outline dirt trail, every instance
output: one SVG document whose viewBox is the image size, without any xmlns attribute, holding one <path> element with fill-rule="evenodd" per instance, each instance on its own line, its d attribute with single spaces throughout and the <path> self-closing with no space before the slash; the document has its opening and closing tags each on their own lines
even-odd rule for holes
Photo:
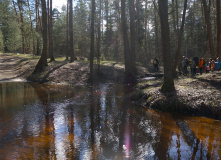
<svg viewBox="0 0 221 160">
<path fill-rule="evenodd" d="M 0 53 L 0 79 L 1 83 L 3 81 L 26 81 L 25 77 L 24 79 L 20 74 L 19 76 L 18 66 L 21 62 L 21 58 L 13 56 L 11 56 L 3 54 Z"/>
</svg>

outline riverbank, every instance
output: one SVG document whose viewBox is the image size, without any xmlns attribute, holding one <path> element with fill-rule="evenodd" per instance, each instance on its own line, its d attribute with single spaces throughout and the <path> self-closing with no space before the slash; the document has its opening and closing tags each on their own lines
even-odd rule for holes
<svg viewBox="0 0 221 160">
<path fill-rule="evenodd" d="M 175 79 L 175 83 L 176 91 L 169 93 L 163 93 L 159 90 L 162 85 L 163 78 L 154 79 L 155 74 L 151 73 L 151 68 L 138 67 L 138 77 L 141 77 L 135 91 L 130 97 L 139 105 L 145 108 L 157 109 L 170 112 L 177 112 L 183 114 L 202 116 L 211 117 L 217 119 L 221 119 L 221 71 L 200 75 L 199 74 L 193 77 L 181 75 Z M 70 63 L 63 58 L 57 58 L 55 62 L 48 63 L 48 65 L 43 72 L 39 74 L 31 75 L 38 61 L 39 57 L 30 55 L 4 54 L 0 54 L 0 82 L 13 81 L 25 81 L 29 80 L 34 82 L 51 84 L 72 85 L 83 85 L 87 84 L 89 73 L 89 62 L 80 60 Z M 124 65 L 116 62 L 102 62 L 100 75 L 97 72 L 97 64 L 94 65 L 94 83 L 124 83 Z M 162 73 L 157 75 L 162 78 Z"/>
<path fill-rule="evenodd" d="M 221 71 L 217 71 L 210 73 L 198 74 L 194 76 L 185 76 L 181 75 L 175 79 L 175 85 L 176 91 L 169 93 L 162 93 L 160 90 L 162 83 L 163 79 L 153 80 L 140 82 L 137 87 L 138 92 L 134 93 L 132 97 L 133 97 L 136 103 L 146 108 L 156 109 L 165 111 L 170 112 L 177 112 L 183 114 L 189 115 L 204 116 L 213 118 L 221 120 Z"/>
<path fill-rule="evenodd" d="M 87 84 L 89 76 L 89 61 L 83 60 L 77 60 L 71 63 L 69 61 L 65 61 L 65 57 L 57 58 L 56 57 L 56 61 L 48 63 L 48 65 L 42 73 L 32 75 L 32 73 L 39 59 L 39 56 L 28 55 L 24 54 L 6 54 L 0 53 L 0 81 L 26 81 L 28 80 L 34 82 L 45 83 L 50 84 L 73 85 L 83 85 Z M 112 62 L 108 61 L 101 61 L 101 71 L 98 75 L 97 70 L 97 65 L 95 62 L 94 69 L 94 83 L 106 83 L 110 82 L 117 83 L 124 83 L 124 65 L 121 63 Z M 138 67 L 138 76 L 143 77 L 149 72 L 146 68 L 142 67 Z"/>
</svg>

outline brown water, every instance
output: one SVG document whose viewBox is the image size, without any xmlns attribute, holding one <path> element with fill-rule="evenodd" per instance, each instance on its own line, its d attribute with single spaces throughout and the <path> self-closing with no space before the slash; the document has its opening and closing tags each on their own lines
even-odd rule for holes
<svg viewBox="0 0 221 160">
<path fill-rule="evenodd" d="M 77 87 L 40 85 L 28 83 L 14 83 L 0 83 L 0 160 L 15 159 L 56 159 L 60 160 L 73 159 L 114 159 L 118 160 L 123 159 L 138 159 L 136 160 L 147 159 L 221 159 L 221 122 L 212 119 L 196 117 L 186 117 L 148 110 L 144 110 L 140 107 L 133 104 L 128 97 L 130 90 L 129 86 L 109 84 L 105 84 L 94 87 L 79 86 Z"/>
</svg>

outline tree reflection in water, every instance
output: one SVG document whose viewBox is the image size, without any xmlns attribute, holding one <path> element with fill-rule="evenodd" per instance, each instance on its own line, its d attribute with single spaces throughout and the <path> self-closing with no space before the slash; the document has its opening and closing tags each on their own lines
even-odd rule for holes
<svg viewBox="0 0 221 160">
<path fill-rule="evenodd" d="M 187 117 L 149 110 L 146 111 L 139 106 L 134 105 L 130 98 L 129 94 L 134 90 L 132 86 L 117 84 L 104 84 L 90 87 L 84 86 L 69 87 L 18 83 L 0 83 L 0 155 L 1 159 L 118 159 L 116 160 L 125 159 L 220 159 L 221 155 L 221 122 L 206 118 L 198 117 Z"/>
</svg>

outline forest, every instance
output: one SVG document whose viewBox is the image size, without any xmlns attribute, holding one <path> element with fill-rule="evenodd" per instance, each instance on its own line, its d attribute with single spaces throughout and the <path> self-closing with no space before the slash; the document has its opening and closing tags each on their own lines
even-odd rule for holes
<svg viewBox="0 0 221 160">
<path fill-rule="evenodd" d="M 93 74 L 93 64 L 95 59 L 98 64 L 103 60 L 121 62 L 125 63 L 125 75 L 130 82 L 136 74 L 136 65 L 147 65 L 151 64 L 154 57 L 159 57 L 160 62 L 165 65 L 165 75 L 169 74 L 169 77 L 175 71 L 183 55 L 187 57 L 202 57 L 206 60 L 220 56 L 220 2 L 211 0 L 193 1 L 177 1 L 154 1 L 142 0 L 138 1 L 130 0 L 128 2 L 124 0 L 92 1 L 82 0 L 74 1 L 74 6 L 72 1 L 67 1 L 67 4 L 58 8 L 52 8 L 53 1 L 49 0 L 47 2 L 38 0 L 19 0 L 15 1 L 3 0 L 1 2 L 0 23 L 1 27 L 0 34 L 0 51 L 5 52 L 25 54 L 41 55 L 41 59 L 36 67 L 35 72 L 42 70 L 43 66 L 47 65 L 47 58 L 54 62 L 55 57 L 66 56 L 66 60 L 72 62 L 78 58 L 90 60 L 90 69 Z M 92 79 L 92 73 L 89 78 Z"/>
<path fill-rule="evenodd" d="M 220 0 L 63 0 L 63 5 L 57 6 L 58 0 L 0 0 L 0 159 L 80 159 L 84 160 L 95 159 L 131 160 L 138 159 L 221 159 L 221 63 L 220 59 L 221 43 Z"/>
</svg>

